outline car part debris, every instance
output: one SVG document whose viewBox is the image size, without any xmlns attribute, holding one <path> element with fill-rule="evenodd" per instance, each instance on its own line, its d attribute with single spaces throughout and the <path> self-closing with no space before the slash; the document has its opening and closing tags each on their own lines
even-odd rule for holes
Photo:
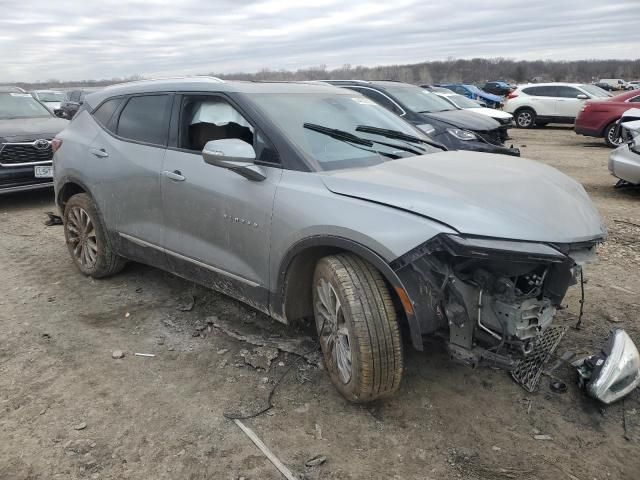
<svg viewBox="0 0 640 480">
<path fill-rule="evenodd" d="M 605 346 L 600 352 L 585 358 L 575 363 L 579 376 L 579 383 L 581 387 L 585 388 L 588 394 L 606 404 L 612 403 L 626 396 L 640 384 L 640 355 L 636 346 L 627 333 L 621 329 L 613 329 Z"/>
<path fill-rule="evenodd" d="M 155 354 L 139 353 L 134 353 L 135 356 L 144 357 L 155 357 Z"/>
<path fill-rule="evenodd" d="M 52 212 L 46 212 L 44 213 L 48 216 L 48 220 L 47 220 L 43 223 L 47 226 L 50 226 L 63 225 L 63 222 L 61 217 L 57 215 Z"/>
<path fill-rule="evenodd" d="M 549 327 L 538 339 L 535 346 L 532 351 L 519 362 L 511 374 L 515 381 L 521 385 L 526 391 L 531 392 L 535 391 L 539 382 L 543 368 L 546 363 L 556 349 L 567 330 L 565 326 Z"/>
<path fill-rule="evenodd" d="M 267 458 L 280 472 L 287 480 L 299 480 L 293 474 L 271 451 L 251 429 L 243 424 L 240 420 L 234 418 L 234 423 L 245 433 L 258 448 Z"/>
<path fill-rule="evenodd" d="M 321 465 L 326 462 L 327 458 L 323 455 L 318 455 L 314 457 L 313 457 L 305 462 L 305 466 L 310 467 L 315 467 Z"/>
<path fill-rule="evenodd" d="M 568 389 L 567 385 L 564 381 L 555 380 L 550 382 L 550 388 L 552 392 L 562 394 L 566 393 Z"/>
</svg>

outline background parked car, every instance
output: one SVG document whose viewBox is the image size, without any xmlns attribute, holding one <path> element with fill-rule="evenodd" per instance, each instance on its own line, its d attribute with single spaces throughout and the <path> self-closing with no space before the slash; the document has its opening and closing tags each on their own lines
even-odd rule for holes
<svg viewBox="0 0 640 480">
<path fill-rule="evenodd" d="M 496 109 L 488 108 L 476 101 L 443 88 L 435 87 L 439 90 L 431 89 L 434 93 L 448 101 L 453 105 L 459 108 L 490 117 L 499 122 L 502 126 L 501 132 L 503 142 L 508 139 L 508 130 L 514 123 L 513 116 L 509 113 Z"/>
<path fill-rule="evenodd" d="M 508 95 L 505 103 L 504 111 L 514 114 L 516 125 L 521 128 L 530 128 L 536 126 L 544 126 L 549 123 L 574 123 L 577 115 L 586 100 L 597 98 L 608 98 L 609 94 L 596 86 L 587 84 L 559 83 L 546 83 L 542 84 L 527 84 L 519 86 Z"/>
<path fill-rule="evenodd" d="M 467 84 L 441 84 L 438 86 L 446 88 L 454 92 L 474 100 L 479 100 L 486 104 L 486 106 L 493 108 L 498 108 L 502 105 L 503 99 L 501 96 L 486 92 L 473 85 Z"/>
<path fill-rule="evenodd" d="M 621 135 L 630 140 L 621 145 L 610 153 L 608 166 L 610 173 L 619 179 L 616 186 L 619 187 L 629 184 L 634 185 L 640 185 L 640 108 L 633 108 L 624 112 L 619 122 L 619 127 L 622 131 Z"/>
<path fill-rule="evenodd" d="M 63 118 L 72 119 L 84 101 L 86 94 L 91 93 L 97 89 L 86 89 L 76 89 L 66 92 L 65 96 L 61 103 L 60 108 L 60 114 Z"/>
<path fill-rule="evenodd" d="M 627 88 L 627 82 L 622 79 L 616 78 L 614 79 L 600 79 L 598 83 L 603 84 L 609 85 L 613 90 L 626 90 Z"/>
<path fill-rule="evenodd" d="M 616 124 L 624 112 L 628 110 L 635 105 L 640 105 L 640 91 L 632 90 L 612 97 L 587 101 L 583 106 L 577 117 L 574 129 L 577 134 L 595 137 L 603 137 L 606 143 L 611 147 L 616 147 L 623 141 Z"/>
<path fill-rule="evenodd" d="M 595 86 L 609 92 L 614 91 L 616 91 L 616 88 L 607 83 L 598 82 L 593 85 Z"/>
<path fill-rule="evenodd" d="M 484 84 L 482 89 L 486 92 L 496 95 L 503 96 L 507 95 L 509 92 L 513 90 L 513 87 L 509 84 L 503 81 L 491 81 Z"/>
<path fill-rule="evenodd" d="M 67 121 L 57 118 L 41 103 L 35 100 L 30 93 L 15 92 L 13 88 L 0 88 L 0 194 L 10 192 L 43 188 L 52 186 L 52 157 L 53 153 L 51 143 L 52 138 L 67 126 Z"/>
<path fill-rule="evenodd" d="M 451 150 L 467 150 L 520 156 L 519 150 L 505 147 L 503 143 L 500 123 L 483 115 L 459 109 L 439 96 L 420 87 L 400 82 L 386 81 L 339 80 L 328 80 L 327 83 L 357 91 L 381 105 L 399 115 L 428 133 L 435 140 Z"/>
<path fill-rule="evenodd" d="M 60 109 L 60 105 L 65 96 L 64 92 L 57 91 L 51 90 L 35 90 L 31 92 L 32 96 L 42 103 L 48 108 L 55 113 L 56 111 Z"/>
</svg>

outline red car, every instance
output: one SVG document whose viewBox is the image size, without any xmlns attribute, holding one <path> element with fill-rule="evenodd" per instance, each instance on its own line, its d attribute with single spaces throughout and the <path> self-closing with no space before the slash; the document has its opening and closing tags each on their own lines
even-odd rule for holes
<svg viewBox="0 0 640 480">
<path fill-rule="evenodd" d="M 575 132 L 581 135 L 597 137 L 603 137 L 606 143 L 611 147 L 617 147 L 622 141 L 616 130 L 616 122 L 626 110 L 635 107 L 640 107 L 640 90 L 633 90 L 612 97 L 600 100 L 591 100 L 586 102 L 578 114 L 575 123 Z"/>
</svg>

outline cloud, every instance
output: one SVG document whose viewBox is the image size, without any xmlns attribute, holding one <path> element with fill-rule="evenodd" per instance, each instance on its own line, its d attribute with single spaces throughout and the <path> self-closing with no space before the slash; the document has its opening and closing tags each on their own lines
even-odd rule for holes
<svg viewBox="0 0 640 480">
<path fill-rule="evenodd" d="M 294 69 L 323 64 L 333 68 L 343 64 L 364 65 L 407 63 L 449 58 L 494 57 L 559 60 L 598 58 L 638 58 L 640 42 L 640 2 L 633 0 L 606 2 L 599 0 L 541 0 L 534 2 L 455 0 L 436 3 L 419 0 L 396 0 L 392 2 L 356 0 L 316 0 L 309 2 L 286 0 L 184 0 L 162 0 L 55 2 L 32 0 L 27 10 L 19 0 L 3 0 L 0 30 L 1 82 L 22 81 L 114 78 L 140 74 L 151 76 L 178 74 L 252 72 L 262 69 Z"/>
</svg>

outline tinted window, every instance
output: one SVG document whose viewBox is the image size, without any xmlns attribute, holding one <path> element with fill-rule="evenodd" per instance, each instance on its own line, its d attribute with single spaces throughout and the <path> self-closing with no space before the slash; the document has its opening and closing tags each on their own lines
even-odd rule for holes
<svg viewBox="0 0 640 480">
<path fill-rule="evenodd" d="M 628 100 L 629 102 L 636 103 L 640 102 L 640 96 L 635 96 L 637 97 L 634 97 Z"/>
<path fill-rule="evenodd" d="M 123 99 L 121 98 L 117 98 L 115 99 L 107 100 L 93 112 L 93 115 L 96 120 L 97 121 L 104 126 L 107 127 L 111 118 L 121 103 Z"/>
<path fill-rule="evenodd" d="M 574 98 L 574 99 L 580 94 L 584 94 L 584 93 L 573 87 L 565 86 L 557 86 L 556 89 L 556 96 L 564 98 Z"/>
<path fill-rule="evenodd" d="M 528 95 L 535 96 L 542 96 L 553 97 L 557 96 L 556 93 L 556 87 L 552 86 L 538 86 L 525 88 L 522 91 Z"/>
<path fill-rule="evenodd" d="M 357 91 L 367 97 L 389 110 L 399 114 L 403 113 L 390 99 L 381 93 L 377 91 L 365 88 L 358 88 L 354 87 L 350 89 Z"/>
<path fill-rule="evenodd" d="M 167 112 L 168 100 L 168 95 L 150 95 L 144 96 L 132 97 L 123 109 L 118 122 L 117 133 L 120 136 L 129 139 L 157 145 L 166 145 L 168 124 Z"/>
</svg>

